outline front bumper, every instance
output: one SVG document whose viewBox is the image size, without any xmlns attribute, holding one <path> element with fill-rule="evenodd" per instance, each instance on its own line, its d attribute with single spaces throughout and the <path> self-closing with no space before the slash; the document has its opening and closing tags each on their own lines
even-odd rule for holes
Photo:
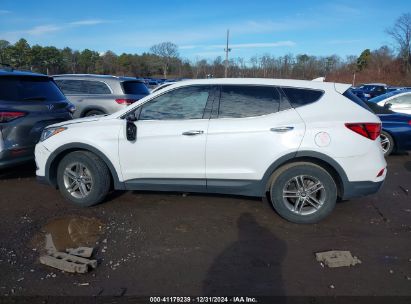
<svg viewBox="0 0 411 304">
<path fill-rule="evenodd" d="M 45 180 L 46 176 L 46 171 L 45 173 L 46 168 L 46 164 L 47 160 L 51 153 L 44 145 L 44 144 L 40 142 L 36 145 L 35 149 L 35 153 L 36 170 L 36 174 L 38 179 L 43 177 Z"/>
</svg>

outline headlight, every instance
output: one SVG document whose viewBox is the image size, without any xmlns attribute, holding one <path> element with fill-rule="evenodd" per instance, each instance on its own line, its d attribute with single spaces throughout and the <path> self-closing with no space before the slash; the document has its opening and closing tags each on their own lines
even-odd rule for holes
<svg viewBox="0 0 411 304">
<path fill-rule="evenodd" d="M 41 135 L 40 140 L 41 142 L 61 132 L 62 132 L 68 128 L 65 127 L 50 127 L 52 128 L 48 128 L 44 129 Z"/>
</svg>

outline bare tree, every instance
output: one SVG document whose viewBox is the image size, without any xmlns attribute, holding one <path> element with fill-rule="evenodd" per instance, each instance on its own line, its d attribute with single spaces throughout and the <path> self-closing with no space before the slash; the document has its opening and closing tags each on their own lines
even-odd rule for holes
<svg viewBox="0 0 411 304">
<path fill-rule="evenodd" d="M 411 72 L 411 25 L 411 13 L 405 13 L 398 18 L 395 23 L 393 27 L 386 30 L 387 33 L 395 40 L 398 45 L 400 55 L 404 61 L 407 72 Z"/>
<path fill-rule="evenodd" d="M 150 49 L 151 52 L 159 57 L 161 61 L 164 78 L 167 78 L 167 75 L 169 67 L 172 61 L 178 58 L 179 56 L 178 49 L 177 45 L 174 44 L 170 42 L 164 42 L 152 46 Z"/>
</svg>

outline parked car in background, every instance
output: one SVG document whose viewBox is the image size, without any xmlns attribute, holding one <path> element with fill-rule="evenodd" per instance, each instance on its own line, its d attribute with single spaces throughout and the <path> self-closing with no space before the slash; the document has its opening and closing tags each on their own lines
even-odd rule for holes
<svg viewBox="0 0 411 304">
<path fill-rule="evenodd" d="M 361 89 L 352 88 L 351 91 L 351 92 L 362 100 L 365 101 L 367 100 L 367 98 L 364 93 Z"/>
<path fill-rule="evenodd" d="M 382 129 L 380 137 L 381 141 L 381 145 L 385 156 L 387 156 L 396 151 L 407 150 L 411 150 L 411 115 L 407 114 L 397 113 L 385 107 L 369 101 L 366 103 L 374 113 L 378 115 L 382 122 Z"/>
<path fill-rule="evenodd" d="M 73 105 L 68 102 L 66 98 L 54 82 L 52 78 L 44 75 L 18 71 L 10 69 L 4 70 L 0 70 L 0 169 L 34 159 L 34 149 L 35 145 L 39 140 L 43 130 L 46 126 L 71 119 L 75 109 Z"/>
<path fill-rule="evenodd" d="M 381 106 L 385 106 L 395 112 L 403 113 L 407 114 L 411 114 L 411 90 L 397 90 L 381 95 L 369 100 L 370 102 L 375 103 Z"/>
<path fill-rule="evenodd" d="M 43 132 L 42 140 L 36 147 L 37 176 L 39 180 L 58 187 L 65 198 L 78 206 L 90 206 L 101 202 L 106 196 L 112 184 L 116 190 L 144 190 L 221 193 L 263 197 L 269 196 L 275 210 L 287 220 L 298 223 L 315 223 L 329 215 L 334 208 L 337 198 L 346 199 L 378 192 L 386 175 L 386 163 L 379 142 L 381 122 L 375 114 L 350 100 L 353 95 L 347 91 L 351 85 L 297 80 L 244 79 L 210 79 L 179 82 L 146 97 L 129 107 L 111 115 L 80 119 L 70 124 L 62 123 L 51 126 Z"/>
<path fill-rule="evenodd" d="M 386 93 L 388 87 L 386 84 L 380 83 L 370 83 L 368 84 L 363 84 L 358 87 L 358 89 L 362 90 L 364 94 L 364 96 L 368 99 L 381 95 Z"/>
<path fill-rule="evenodd" d="M 63 75 L 57 75 L 53 76 L 54 80 L 66 96 L 70 102 L 76 106 L 76 111 L 74 114 L 74 118 L 97 115 L 110 114 L 122 109 L 127 106 L 146 96 L 150 93 L 145 84 L 140 80 L 130 77 L 123 77 L 104 75 L 76 74 L 67 74 Z"/>
</svg>

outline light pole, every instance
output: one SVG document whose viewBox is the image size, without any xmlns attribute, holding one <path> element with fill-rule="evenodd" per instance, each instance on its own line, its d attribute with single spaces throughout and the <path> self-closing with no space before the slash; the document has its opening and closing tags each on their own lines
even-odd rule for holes
<svg viewBox="0 0 411 304">
<path fill-rule="evenodd" d="M 225 65 L 225 78 L 227 78 L 228 72 L 228 54 L 231 50 L 232 49 L 228 47 L 229 43 L 229 30 L 227 30 L 227 34 L 226 47 L 224 50 L 226 54 Z"/>
</svg>

